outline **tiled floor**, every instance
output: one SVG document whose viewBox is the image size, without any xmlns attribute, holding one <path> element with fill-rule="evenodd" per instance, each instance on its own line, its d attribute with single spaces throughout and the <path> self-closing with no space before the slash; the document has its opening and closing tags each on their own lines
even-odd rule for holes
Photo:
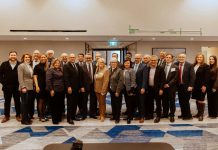
<svg viewBox="0 0 218 150">
<path fill-rule="evenodd" d="M 32 126 L 23 126 L 12 117 L 8 123 L 0 124 L 0 149 L 17 150 L 40 150 L 45 146 L 52 143 L 72 143 L 75 139 L 79 139 L 86 143 L 98 143 L 119 142 L 123 143 L 128 142 L 166 142 L 172 145 L 175 149 L 180 150 L 184 149 L 185 150 L 202 150 L 209 149 L 214 150 L 218 149 L 218 119 L 211 119 L 207 118 L 207 112 L 205 112 L 205 118 L 203 122 L 200 122 L 195 119 L 187 121 L 176 119 L 175 123 L 171 124 L 168 119 L 162 119 L 160 123 L 154 124 L 152 120 L 147 121 L 143 124 L 139 124 L 138 121 L 133 121 L 131 125 L 126 125 L 126 121 L 121 121 L 119 125 L 115 125 L 115 123 L 107 119 L 102 123 L 97 120 L 93 119 L 88 119 L 84 121 L 75 122 L 74 126 L 70 125 L 65 121 L 59 124 L 59 126 L 53 126 L 51 121 L 43 123 L 40 122 L 35 118 Z M 193 114 L 195 113 L 195 103 L 192 99 L 191 106 Z M 107 103 L 107 108 L 110 112 L 110 101 L 108 98 Z M 3 107 L 3 101 L 0 100 L 0 114 Z M 179 115 L 179 106 L 177 102 L 177 110 L 176 115 Z M 14 108 L 11 109 L 13 117 L 14 112 Z M 123 105 L 123 109 L 125 109 L 125 105 Z M 0 120 L 1 118 L 4 116 L 0 116 Z"/>
</svg>

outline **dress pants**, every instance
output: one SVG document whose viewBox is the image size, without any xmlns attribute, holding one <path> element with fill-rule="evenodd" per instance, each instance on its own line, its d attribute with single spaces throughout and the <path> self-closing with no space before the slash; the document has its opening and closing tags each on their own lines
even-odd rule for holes
<svg viewBox="0 0 218 150">
<path fill-rule="evenodd" d="M 6 117 L 10 117 L 10 113 L 11 103 L 12 96 L 13 96 L 15 107 L 16 113 L 16 117 L 20 116 L 21 111 L 20 108 L 21 107 L 20 104 L 21 103 L 20 100 L 20 92 L 19 92 L 17 87 L 10 87 L 12 88 L 3 90 L 5 102 L 4 105 L 4 114 Z"/>
<path fill-rule="evenodd" d="M 31 105 L 34 97 L 34 93 L 33 90 L 29 90 L 25 93 L 22 93 L 21 91 L 21 110 L 22 118 L 22 122 L 28 122 L 32 116 L 31 115 L 32 112 L 31 111 L 30 103 Z"/>
<path fill-rule="evenodd" d="M 190 104 L 189 101 L 191 96 L 191 92 L 187 91 L 187 87 L 186 87 L 182 84 L 180 84 L 178 88 L 178 94 L 179 102 L 181 110 L 181 116 L 184 117 L 188 117 L 188 118 L 192 117 L 190 108 Z"/>
<path fill-rule="evenodd" d="M 89 96 L 90 96 L 90 100 L 89 113 L 90 116 L 96 116 L 97 114 L 97 99 L 94 89 L 94 85 L 93 83 L 90 87 Z"/>
<path fill-rule="evenodd" d="M 145 94 L 141 94 L 139 90 L 136 96 L 137 101 L 137 105 L 139 113 L 139 117 L 142 118 L 146 117 L 145 116 Z"/>
<path fill-rule="evenodd" d="M 63 92 L 55 92 L 54 96 L 52 97 L 51 98 L 51 107 L 52 121 L 53 123 L 57 123 L 61 121 L 62 113 L 62 107 L 60 107 L 64 99 L 65 95 L 65 93 Z"/>
<path fill-rule="evenodd" d="M 100 117 L 101 117 L 105 118 L 106 106 L 106 98 L 105 100 L 106 96 L 107 95 L 101 95 L 100 93 L 96 93 L 96 95 L 99 105 L 99 111 Z"/>
<path fill-rule="evenodd" d="M 124 96 L 126 104 L 127 110 L 127 119 L 132 119 L 133 118 L 134 108 L 135 96 L 131 95 L 127 95 L 129 94 L 127 92 L 125 88 L 124 90 Z"/>
<path fill-rule="evenodd" d="M 161 117 L 161 97 L 159 95 L 159 91 L 156 91 L 154 87 L 150 86 L 148 88 L 148 93 L 147 98 L 145 104 L 145 108 L 146 106 L 145 111 L 148 113 L 145 113 L 149 115 L 147 116 L 153 118 L 154 108 L 154 101 L 156 101 L 156 113 L 157 117 Z"/>
<path fill-rule="evenodd" d="M 171 116 L 169 117 L 174 117 L 175 115 L 176 106 L 175 105 L 175 87 L 171 87 L 164 89 L 163 102 L 163 116 L 166 117 Z M 169 112 L 170 109 L 170 114 Z"/>
<path fill-rule="evenodd" d="M 218 91 L 214 92 L 212 91 L 213 85 L 215 81 L 210 80 L 207 91 L 208 108 L 208 110 L 209 117 L 218 117 Z"/>
<path fill-rule="evenodd" d="M 77 109 L 78 103 L 79 94 L 77 90 L 73 91 L 72 90 L 72 94 L 67 94 L 67 121 L 74 120 L 75 118 Z"/>
<path fill-rule="evenodd" d="M 111 99 L 112 113 L 114 119 L 116 120 L 120 120 L 120 116 L 122 104 L 122 92 L 121 94 L 120 92 L 118 97 L 115 96 L 115 92 L 110 91 Z"/>
</svg>

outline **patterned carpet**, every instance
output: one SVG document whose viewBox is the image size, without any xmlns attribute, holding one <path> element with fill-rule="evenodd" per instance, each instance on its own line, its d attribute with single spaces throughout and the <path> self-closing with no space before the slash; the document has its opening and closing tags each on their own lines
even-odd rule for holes
<svg viewBox="0 0 218 150">
<path fill-rule="evenodd" d="M 161 122 L 158 124 L 154 124 L 152 120 L 146 121 L 142 124 L 139 124 L 138 121 L 133 121 L 131 125 L 126 125 L 126 121 L 122 120 L 120 124 L 118 125 L 108 119 L 106 119 L 103 123 L 93 119 L 88 119 L 84 121 L 75 122 L 74 126 L 70 125 L 65 121 L 58 126 L 53 126 L 51 121 L 44 123 L 39 122 L 38 119 L 34 119 L 32 126 L 24 126 L 19 123 L 13 118 L 14 113 L 14 106 L 11 110 L 13 117 L 10 121 L 4 124 L 0 124 L 0 149 L 15 150 L 41 150 L 45 146 L 49 144 L 56 143 L 72 143 L 75 139 L 79 139 L 86 143 L 115 143 L 138 142 L 142 143 L 149 142 L 165 142 L 171 144 L 175 149 L 180 150 L 218 150 L 218 119 L 211 119 L 207 118 L 207 114 L 205 114 L 205 119 L 203 122 L 199 122 L 195 119 L 187 121 L 184 121 L 180 119 L 176 119 L 175 123 L 171 124 L 168 119 L 161 119 Z M 195 103 L 192 99 L 191 103 L 192 113 L 195 114 Z M 3 114 L 3 104 L 4 100 L 0 100 L 0 113 Z M 110 114 L 110 105 L 110 100 L 108 96 L 107 101 L 107 109 Z M 177 110 L 176 115 L 178 116 L 180 111 L 178 101 L 177 103 Z M 123 112 L 125 109 L 125 105 L 123 102 Z M 4 116 L 0 116 L 0 120 L 1 118 Z"/>
</svg>

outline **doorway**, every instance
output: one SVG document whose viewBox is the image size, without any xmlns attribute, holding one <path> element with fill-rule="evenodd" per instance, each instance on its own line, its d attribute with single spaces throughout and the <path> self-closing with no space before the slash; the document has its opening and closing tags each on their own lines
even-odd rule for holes
<svg viewBox="0 0 218 150">
<path fill-rule="evenodd" d="M 112 58 L 112 54 L 114 53 L 118 54 L 118 61 L 122 63 L 123 63 L 125 55 L 127 50 L 122 48 L 123 49 L 119 49 L 115 48 L 116 49 L 93 49 L 92 53 L 94 54 L 92 54 L 94 59 L 95 57 L 96 52 L 98 52 L 102 55 L 100 56 L 105 59 L 107 67 L 108 66 L 109 66 L 111 58 Z"/>
</svg>

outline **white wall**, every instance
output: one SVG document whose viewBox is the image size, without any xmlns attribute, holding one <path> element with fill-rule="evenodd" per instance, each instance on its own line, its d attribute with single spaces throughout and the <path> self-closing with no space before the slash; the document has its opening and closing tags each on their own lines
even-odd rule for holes
<svg viewBox="0 0 218 150">
<path fill-rule="evenodd" d="M 152 54 L 152 48 L 186 48 L 187 60 L 191 62 L 194 62 L 194 59 L 197 53 L 202 52 L 202 47 L 218 47 L 218 42 L 138 42 L 137 45 L 137 53 L 148 54 Z"/>
<path fill-rule="evenodd" d="M 0 41 L 0 60 L 1 62 L 7 60 L 8 54 L 11 50 L 15 50 L 18 52 L 19 58 L 20 58 L 22 54 L 27 53 L 33 54 L 31 53 L 36 49 L 40 50 L 41 53 L 45 53 L 48 49 L 53 49 L 55 52 L 55 57 L 58 57 L 62 54 L 60 53 L 67 52 L 69 55 L 69 53 L 73 53 L 77 54 L 82 52 L 83 54 L 85 51 L 85 43 L 83 42 L 65 42 L 59 41 L 61 42 L 55 41 Z"/>
<path fill-rule="evenodd" d="M 185 30 L 199 30 L 199 28 L 203 28 L 203 35 L 218 35 L 218 17 L 216 17 L 218 13 L 218 0 L 133 0 L 59 0 L 0 0 L 0 35 L 18 35 L 18 33 L 10 33 L 9 29 L 87 29 L 88 33 L 72 33 L 69 35 L 128 35 L 128 26 L 131 25 L 137 28 L 149 30 L 156 30 L 177 29 L 182 28 Z M 59 35 L 62 33 L 44 33 L 46 35 Z M 40 35 L 43 33 L 36 34 L 33 35 Z"/>
</svg>

